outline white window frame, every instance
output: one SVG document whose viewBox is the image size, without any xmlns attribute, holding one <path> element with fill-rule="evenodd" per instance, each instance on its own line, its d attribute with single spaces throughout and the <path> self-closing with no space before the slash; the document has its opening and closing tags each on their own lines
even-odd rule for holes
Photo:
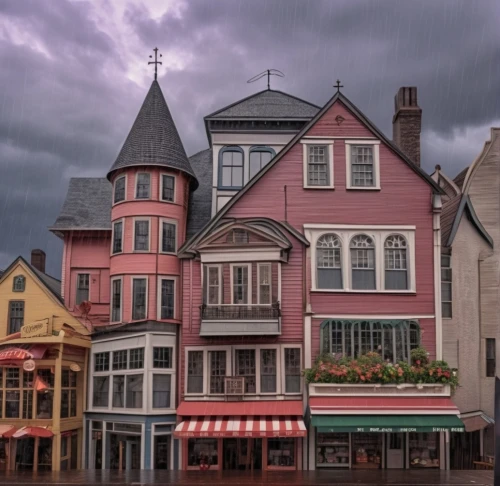
<svg viewBox="0 0 500 486">
<path fill-rule="evenodd" d="M 176 255 L 178 250 L 179 237 L 178 232 L 178 223 L 176 220 L 167 218 L 159 218 L 158 237 L 158 253 L 162 254 L 171 255 Z M 175 225 L 175 252 L 166 252 L 162 251 L 162 245 L 163 227 L 163 223 L 167 223 Z"/>
<path fill-rule="evenodd" d="M 258 263 L 257 266 L 257 282 L 256 280 L 257 288 L 257 304 L 262 305 L 267 305 L 271 306 L 273 302 L 272 287 L 273 287 L 272 268 L 272 263 L 268 262 L 264 263 Z M 264 266 L 269 267 L 269 273 L 270 281 L 269 285 L 270 293 L 269 291 L 270 298 L 270 302 L 264 304 L 260 302 L 260 288 L 261 284 L 260 281 L 261 267 L 263 267 Z"/>
<path fill-rule="evenodd" d="M 134 217 L 133 219 L 132 238 L 132 252 L 135 253 L 150 253 L 151 251 L 151 235 L 152 231 L 151 222 L 151 218 L 149 217 Z M 148 250 L 136 250 L 135 247 L 135 238 L 136 236 L 135 231 L 136 225 L 136 221 L 147 221 L 148 223 Z"/>
<path fill-rule="evenodd" d="M 162 275 L 164 274 L 158 276 L 157 281 L 157 320 L 162 321 L 170 320 L 174 320 L 178 318 L 177 313 L 178 307 L 177 303 L 178 293 L 177 294 L 178 286 L 178 277 L 171 275 Z M 173 316 L 172 318 L 164 319 L 161 318 L 161 288 L 162 280 L 173 280 L 174 284 L 174 305 Z"/>
<path fill-rule="evenodd" d="M 311 254 L 311 292 L 338 293 L 393 293 L 411 294 L 416 293 L 416 265 L 415 226 L 374 226 L 323 224 L 304 224 L 305 237 L 311 242 L 310 250 Z M 342 262 L 342 273 L 343 289 L 321 289 L 317 287 L 316 247 L 318 239 L 323 235 L 329 233 L 333 233 L 340 239 L 343 251 L 341 252 Z M 376 288 L 368 290 L 352 289 L 350 243 L 353 237 L 360 234 L 368 235 L 375 243 L 375 258 Z M 384 244 L 387 237 L 394 234 L 399 234 L 406 238 L 408 245 L 407 252 L 408 290 L 385 290 L 385 261 Z"/>
<path fill-rule="evenodd" d="M 206 373 L 204 373 L 203 382 L 204 395 L 214 396 L 219 397 L 224 397 L 225 394 L 210 393 L 210 364 L 209 353 L 212 352 L 222 351 L 226 352 L 226 368 L 227 376 L 232 376 L 232 351 L 231 346 L 225 346 L 219 347 L 207 348 L 204 352 L 204 370 L 206 370 Z M 187 389 L 187 383 L 186 385 L 186 391 Z"/>
<path fill-rule="evenodd" d="M 300 369 L 302 370 L 304 367 L 304 354 L 302 345 L 298 344 L 285 344 L 281 346 L 282 350 L 281 355 L 281 364 L 283 372 L 280 376 L 281 376 L 281 389 L 284 395 L 290 396 L 303 395 L 303 376 L 300 376 L 300 392 L 294 393 L 286 392 L 286 375 L 285 352 L 286 349 L 300 349 Z"/>
<path fill-rule="evenodd" d="M 230 278 L 231 300 L 230 305 L 252 305 L 253 300 L 252 297 L 252 263 L 230 263 Z M 245 267 L 245 265 L 248 269 L 248 302 L 245 304 L 234 304 L 234 290 L 233 286 L 234 278 L 234 267 Z"/>
<path fill-rule="evenodd" d="M 82 271 L 78 271 L 76 274 L 75 290 L 74 297 L 75 306 L 80 305 L 76 303 L 78 290 L 79 290 L 78 283 L 79 285 L 79 276 L 82 275 L 88 275 L 89 284 L 88 285 L 88 299 L 90 302 L 91 294 L 91 274 L 90 270 L 86 270 Z"/>
<path fill-rule="evenodd" d="M 346 189 L 351 190 L 359 190 L 363 191 L 368 190 L 381 190 L 380 175 L 380 153 L 379 149 L 380 145 L 380 140 L 354 140 L 350 139 L 345 141 L 346 165 Z M 375 180 L 375 186 L 353 186 L 351 180 L 351 145 L 369 145 L 373 146 L 373 173 Z"/>
<path fill-rule="evenodd" d="M 135 174 L 134 196 L 134 200 L 139 200 L 137 201 L 145 200 L 143 201 L 151 200 L 152 198 L 153 177 L 151 172 L 144 171 L 140 171 Z M 147 198 L 137 198 L 137 190 L 139 175 L 141 174 L 148 174 L 149 176 L 150 181 L 149 192 L 149 197 Z"/>
<path fill-rule="evenodd" d="M 121 277 L 111 277 L 110 296 L 110 322 L 113 323 L 118 322 L 122 322 L 123 320 L 123 296 L 124 290 L 123 285 L 123 277 L 119 276 Z M 113 282 L 115 281 L 118 280 L 121 282 L 120 303 L 120 316 L 118 321 L 114 321 L 112 318 L 113 314 Z"/>
<path fill-rule="evenodd" d="M 111 256 L 116 255 L 123 254 L 124 252 L 124 238 L 125 222 L 125 218 L 121 218 L 114 221 L 113 220 L 112 227 L 112 236 L 110 254 Z M 120 252 L 115 252 L 113 251 L 114 245 L 115 225 L 118 223 L 122 223 L 122 235 L 121 233 L 122 240 L 122 247 Z M 134 239 L 135 237 L 135 222 L 134 224 Z"/>
<path fill-rule="evenodd" d="M 321 190 L 330 189 L 334 189 L 334 150 L 333 152 L 334 141 L 331 139 L 303 139 L 299 142 L 303 145 L 303 187 L 309 189 L 317 189 Z M 311 145 L 326 145 L 328 148 L 328 152 L 329 162 L 328 166 L 329 170 L 329 184 L 324 186 L 308 185 L 308 147 Z"/>
<path fill-rule="evenodd" d="M 201 274 L 201 283 L 203 291 L 205 295 L 206 306 L 217 306 L 222 305 L 222 298 L 223 294 L 222 283 L 222 264 L 202 264 Z M 208 268 L 217 268 L 218 270 L 219 285 L 218 298 L 218 304 L 209 304 L 209 273 Z M 207 284 L 205 289 L 203 283 L 204 281 L 204 277 L 205 267 L 207 270 Z"/>
<path fill-rule="evenodd" d="M 134 297 L 133 288 L 134 280 L 142 279 L 146 279 L 146 293 L 145 297 L 146 305 L 146 311 L 145 315 L 144 320 L 147 320 L 149 315 L 149 287 L 149 277 L 146 275 L 134 275 L 130 280 L 130 286 L 131 284 L 130 293 L 131 299 L 130 321 L 135 322 L 139 320 L 133 318 L 134 302 Z"/>
<path fill-rule="evenodd" d="M 159 191 L 159 195 L 158 200 L 161 202 L 165 203 L 174 204 L 176 203 L 177 193 L 177 176 L 174 175 L 169 173 L 164 172 L 160 172 Z M 163 176 L 173 177 L 174 181 L 173 201 L 164 200 L 162 196 L 163 196 Z"/>
<path fill-rule="evenodd" d="M 127 173 L 126 173 L 119 176 L 114 180 L 113 185 L 113 192 L 112 196 L 113 200 L 113 206 L 116 205 L 123 203 L 127 201 L 127 193 L 128 177 Z M 125 189 L 124 200 L 117 202 L 115 202 L 115 190 L 116 182 L 122 178 L 126 179 L 125 180 Z"/>
</svg>

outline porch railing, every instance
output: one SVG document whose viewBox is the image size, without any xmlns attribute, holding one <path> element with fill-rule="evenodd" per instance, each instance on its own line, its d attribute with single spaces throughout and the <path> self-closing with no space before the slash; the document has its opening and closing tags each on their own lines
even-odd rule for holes
<svg viewBox="0 0 500 486">
<path fill-rule="evenodd" d="M 275 301 L 272 305 L 211 305 L 201 304 L 201 316 L 202 320 L 273 320 L 281 318 L 280 303 Z"/>
</svg>

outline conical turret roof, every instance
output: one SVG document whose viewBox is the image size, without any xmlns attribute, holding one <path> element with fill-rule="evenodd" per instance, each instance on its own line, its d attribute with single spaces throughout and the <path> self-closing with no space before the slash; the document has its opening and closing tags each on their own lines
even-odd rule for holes
<svg viewBox="0 0 500 486">
<path fill-rule="evenodd" d="M 153 165 L 167 167 L 180 170 L 191 176 L 194 186 L 198 185 L 195 174 L 192 169 L 177 130 L 158 82 L 154 80 L 124 144 L 116 160 L 107 175 L 109 181 L 114 171 L 128 167 L 146 165 Z"/>
</svg>

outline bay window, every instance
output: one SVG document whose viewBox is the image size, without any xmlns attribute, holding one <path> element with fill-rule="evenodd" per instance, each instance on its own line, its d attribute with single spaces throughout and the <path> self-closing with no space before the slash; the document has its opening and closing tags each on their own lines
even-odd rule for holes
<svg viewBox="0 0 500 486">
<path fill-rule="evenodd" d="M 135 374 L 133 375 L 126 375 L 126 408 L 142 408 L 143 386 L 143 374 Z"/>
<path fill-rule="evenodd" d="M 174 202 L 175 179 L 176 177 L 164 174 L 161 177 L 161 201 Z"/>
<path fill-rule="evenodd" d="M 93 407 L 108 407 L 109 393 L 109 376 L 94 376 L 93 381 Z"/>
<path fill-rule="evenodd" d="M 112 253 L 114 254 L 123 252 L 123 221 L 118 221 L 113 223 L 113 232 Z"/>
<path fill-rule="evenodd" d="M 153 408 L 170 408 L 171 404 L 171 374 L 153 374 Z"/>
<path fill-rule="evenodd" d="M 112 280 L 111 299 L 112 300 L 111 305 L 111 322 L 120 322 L 122 319 L 121 313 L 122 303 L 122 280 L 119 278 Z"/>
</svg>

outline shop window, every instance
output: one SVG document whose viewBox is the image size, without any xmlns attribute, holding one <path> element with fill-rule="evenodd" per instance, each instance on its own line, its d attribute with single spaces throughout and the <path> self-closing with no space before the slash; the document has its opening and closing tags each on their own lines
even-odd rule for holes
<svg viewBox="0 0 500 486">
<path fill-rule="evenodd" d="M 113 378 L 113 390 L 112 407 L 117 408 L 123 408 L 125 405 L 125 399 L 124 401 L 125 393 L 125 377 L 122 375 L 114 375 Z"/>
<path fill-rule="evenodd" d="M 442 310 L 442 317 L 447 318 L 452 318 L 452 276 L 451 259 L 451 255 L 441 255 L 441 288 Z"/>
<path fill-rule="evenodd" d="M 109 352 L 103 352 L 101 353 L 95 353 L 94 356 L 94 370 L 95 372 L 99 372 L 108 371 L 109 369 Z"/>
<path fill-rule="evenodd" d="M 140 369 L 144 367 L 144 348 L 133 348 L 135 349 L 130 349 L 129 353 L 129 369 Z"/>
<path fill-rule="evenodd" d="M 169 369 L 173 368 L 172 367 L 172 363 L 173 347 L 153 347 L 153 368 Z"/>
<path fill-rule="evenodd" d="M 268 439 L 268 466 L 293 467 L 295 466 L 295 439 Z"/>
<path fill-rule="evenodd" d="M 243 350 L 239 349 L 235 351 L 236 371 L 236 376 L 243 376 L 245 379 L 245 393 L 256 393 L 256 374 L 255 349 L 245 349 Z"/>
<path fill-rule="evenodd" d="M 14 334 L 12 333 L 20 332 L 21 328 L 24 324 L 24 314 L 25 310 L 24 301 L 9 301 L 9 317 L 8 315 L 9 322 L 9 334 Z"/>
<path fill-rule="evenodd" d="M 126 408 L 142 408 L 143 386 L 143 377 L 142 373 L 137 375 L 126 375 Z"/>
<path fill-rule="evenodd" d="M 187 393 L 196 393 L 200 394 L 203 393 L 203 351 L 188 351 L 187 368 Z"/>
<path fill-rule="evenodd" d="M 382 453 L 382 434 L 372 433 L 353 433 L 351 437 L 352 440 L 353 456 L 352 466 L 358 468 L 380 468 Z"/>
<path fill-rule="evenodd" d="M 34 373 L 22 370 L 18 368 L 5 368 L 5 388 L 3 378 L 3 368 L 0 368 L 0 409 L 3 409 L 3 403 L 5 397 L 5 418 L 12 418 L 33 419 L 33 401 Z M 0 418 L 2 418 L 2 412 L 0 412 Z"/>
<path fill-rule="evenodd" d="M 486 338 L 486 377 L 496 377 L 496 340 L 493 338 Z"/>
<path fill-rule="evenodd" d="M 83 302 L 89 300 L 89 274 L 77 274 L 77 283 L 75 303 L 76 305 L 80 305 Z"/>
<path fill-rule="evenodd" d="M 37 419 L 48 419 L 52 418 L 53 409 L 54 381 L 54 374 L 48 369 L 39 369 L 37 373 L 37 379 L 38 383 L 37 390 L 37 406 L 36 404 L 37 412 Z"/>
<path fill-rule="evenodd" d="M 440 433 L 434 432 L 429 433 L 409 433 L 409 452 L 410 468 L 439 468 L 440 464 L 439 452 L 440 444 L 439 437 Z"/>
<path fill-rule="evenodd" d="M 207 464 L 211 466 L 215 466 L 219 464 L 218 457 L 218 439 L 204 438 L 196 438 L 192 439 L 188 439 L 188 466 L 198 466 L 201 464 Z"/>
<path fill-rule="evenodd" d="M 13 292 L 24 292 L 25 288 L 25 284 L 26 280 L 24 276 L 20 275 L 13 277 Z"/>
<path fill-rule="evenodd" d="M 260 376 L 261 381 L 260 385 L 261 393 L 276 393 L 276 380 L 277 372 L 276 349 L 262 349 L 260 353 L 261 355 L 260 371 L 261 377 Z"/>
<path fill-rule="evenodd" d="M 317 277 L 317 289 L 343 289 L 342 274 L 342 251 L 340 238 L 333 234 L 325 234 L 320 237 L 317 242 L 316 247 Z"/>
<path fill-rule="evenodd" d="M 329 433 L 317 432 L 316 437 L 316 463 L 317 467 L 324 467 L 335 466 L 339 467 L 343 466 L 348 467 L 349 463 L 349 433 Z"/>
<path fill-rule="evenodd" d="M 93 407 L 108 407 L 109 401 L 109 376 L 95 376 L 93 379 Z"/>
<path fill-rule="evenodd" d="M 285 393 L 300 393 L 301 389 L 301 363 L 300 348 L 284 348 L 285 356 Z"/>
<path fill-rule="evenodd" d="M 174 202 L 175 176 L 165 175 L 163 173 L 161 181 L 162 181 L 161 200 L 163 201 Z"/>
<path fill-rule="evenodd" d="M 67 369 L 63 369 L 62 372 L 61 387 L 62 385 L 61 396 L 61 418 L 75 417 L 77 413 L 76 407 L 77 381 L 76 373 L 72 371 Z"/>
<path fill-rule="evenodd" d="M 226 351 L 209 351 L 210 377 L 210 394 L 223 394 L 225 391 L 225 384 L 224 380 L 227 372 L 227 364 Z"/>
<path fill-rule="evenodd" d="M 388 362 L 409 361 L 411 350 L 419 346 L 420 342 L 420 327 L 416 321 L 357 321 L 329 320 L 323 322 L 321 328 L 321 346 L 323 352 L 354 357 L 371 352 L 377 352 Z"/>
<path fill-rule="evenodd" d="M 170 408 L 171 404 L 171 374 L 153 374 L 153 408 Z"/>
<path fill-rule="evenodd" d="M 128 350 L 121 350 L 117 351 L 113 351 L 113 370 L 122 370 L 127 369 L 128 364 L 128 360 L 127 358 L 128 354 Z"/>
</svg>

